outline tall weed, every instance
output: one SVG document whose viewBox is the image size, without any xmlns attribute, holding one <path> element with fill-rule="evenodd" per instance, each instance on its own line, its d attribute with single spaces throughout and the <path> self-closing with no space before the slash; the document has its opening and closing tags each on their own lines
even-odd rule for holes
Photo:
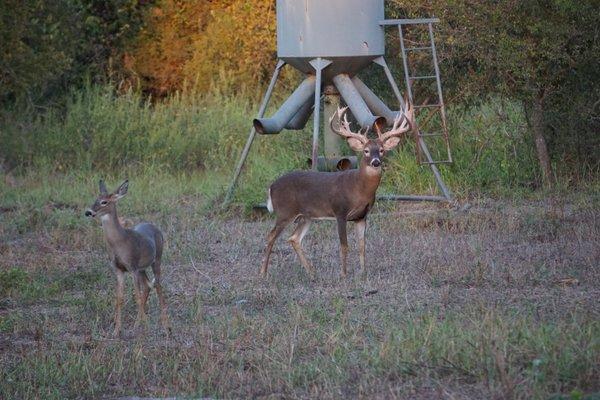
<svg viewBox="0 0 600 400">
<path fill-rule="evenodd" d="M 50 171 L 91 171 L 101 174 L 119 175 L 122 170 L 159 170 L 169 173 L 211 170 L 227 179 L 231 174 L 246 140 L 258 104 L 246 93 L 230 97 L 216 90 L 201 94 L 191 91 L 176 94 L 167 100 L 154 102 L 133 91 L 119 94 L 110 86 L 88 85 L 85 89 L 72 93 L 65 107 L 52 108 L 42 113 L 38 110 L 2 110 L 0 122 L 0 155 L 8 165 Z M 460 196 L 488 193 L 504 194 L 531 190 L 537 187 L 539 175 L 531 141 L 520 106 L 514 103 L 495 101 L 473 110 L 449 109 L 451 147 L 454 158 L 454 164 L 440 167 L 442 174 L 451 190 Z M 310 150 L 312 124 L 308 123 L 304 131 L 256 137 L 236 198 L 246 204 L 262 200 L 269 181 L 288 170 L 305 167 Z M 432 193 L 437 191 L 429 167 L 417 164 L 413 139 L 408 139 L 402 147 L 387 157 L 387 165 L 381 192 L 394 193 Z M 277 93 L 268 113 L 274 111 L 282 96 Z"/>
</svg>

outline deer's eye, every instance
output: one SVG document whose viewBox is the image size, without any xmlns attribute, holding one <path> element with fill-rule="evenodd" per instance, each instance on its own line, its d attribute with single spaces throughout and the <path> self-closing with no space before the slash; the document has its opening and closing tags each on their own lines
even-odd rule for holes
<svg viewBox="0 0 600 400">
<path fill-rule="evenodd" d="M 369 150 L 367 149 L 365 149 L 364 152 L 367 156 L 369 154 Z"/>
<path fill-rule="evenodd" d="M 105 200 L 103 200 L 100 202 L 100 206 L 101 204 L 103 206 L 108 204 L 109 203 Z"/>
</svg>

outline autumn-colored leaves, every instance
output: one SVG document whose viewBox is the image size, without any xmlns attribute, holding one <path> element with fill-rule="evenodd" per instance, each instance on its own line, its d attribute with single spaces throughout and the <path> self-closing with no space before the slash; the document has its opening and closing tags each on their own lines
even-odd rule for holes
<svg viewBox="0 0 600 400">
<path fill-rule="evenodd" d="M 275 59 L 276 27 L 274 0 L 252 0 L 246 1 L 220 0 L 208 2 L 173 0 L 163 0 L 149 11 L 146 24 L 133 47 L 126 55 L 124 59 L 126 67 L 145 89 L 158 95 L 163 95 L 185 87 L 201 90 L 208 89 L 216 79 L 222 82 L 224 77 L 236 87 L 261 80 L 271 71 Z"/>
</svg>

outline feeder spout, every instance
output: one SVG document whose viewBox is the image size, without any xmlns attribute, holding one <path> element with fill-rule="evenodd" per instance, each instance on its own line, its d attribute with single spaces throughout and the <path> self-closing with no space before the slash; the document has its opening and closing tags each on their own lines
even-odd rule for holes
<svg viewBox="0 0 600 400">
<path fill-rule="evenodd" d="M 314 97 L 315 89 L 315 76 L 309 76 L 303 81 L 281 106 L 277 112 L 270 118 L 258 118 L 253 120 L 254 127 L 259 134 L 277 134 L 285 127 L 303 107 L 308 102 Z"/>
<path fill-rule="evenodd" d="M 359 124 L 363 128 L 367 128 L 374 129 L 376 125 L 382 127 L 387 123 L 384 117 L 376 116 L 373 115 L 350 78 L 347 74 L 340 74 L 333 77 L 333 82 Z"/>
<path fill-rule="evenodd" d="M 312 113 L 314 105 L 313 99 L 312 98 L 305 102 L 302 106 L 290 121 L 286 124 L 285 129 L 294 130 L 300 130 L 304 128 L 310 117 Z"/>
<path fill-rule="evenodd" d="M 384 117 L 386 121 L 386 126 L 392 126 L 397 115 L 399 111 L 393 111 L 366 86 L 357 76 L 352 78 L 352 81 L 357 90 L 360 95 L 364 100 L 371 111 L 376 114 Z"/>
</svg>

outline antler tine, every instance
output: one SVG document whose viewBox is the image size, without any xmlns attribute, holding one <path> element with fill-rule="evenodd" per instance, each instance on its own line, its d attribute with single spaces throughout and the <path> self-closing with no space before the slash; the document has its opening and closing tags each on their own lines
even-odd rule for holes
<svg viewBox="0 0 600 400">
<path fill-rule="evenodd" d="M 343 108 L 338 108 L 337 112 L 333 114 L 330 120 L 330 126 L 333 132 L 348 139 L 351 138 L 357 139 L 363 143 L 367 143 L 367 138 L 363 135 L 359 133 L 352 132 L 350 126 L 347 116 L 347 112 L 348 106 Z M 339 126 L 340 127 L 336 128 L 333 123 L 336 115 L 337 114 L 339 121 Z"/>
<path fill-rule="evenodd" d="M 392 129 L 380 135 L 380 140 L 384 141 L 394 136 L 398 136 L 405 133 L 411 129 L 412 121 L 412 113 L 413 111 L 411 105 L 407 103 L 404 110 L 398 114 L 394 120 L 394 123 Z"/>
</svg>

